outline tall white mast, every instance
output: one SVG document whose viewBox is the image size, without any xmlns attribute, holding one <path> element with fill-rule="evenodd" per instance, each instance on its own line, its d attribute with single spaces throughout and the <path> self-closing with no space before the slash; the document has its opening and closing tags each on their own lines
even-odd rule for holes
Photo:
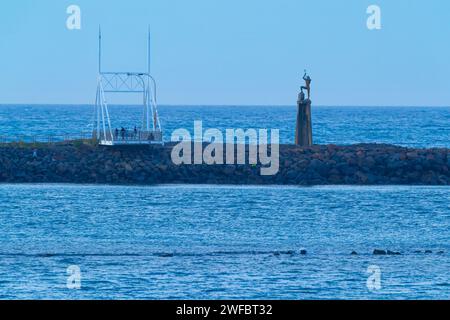
<svg viewBox="0 0 450 320">
<path fill-rule="evenodd" d="M 150 76 L 151 72 L 151 34 L 150 25 L 148 28 L 148 73 Z"/>
<path fill-rule="evenodd" d="M 99 50 L 98 54 L 99 54 L 98 58 L 98 62 L 99 74 L 100 74 L 102 69 L 101 68 L 102 49 L 102 39 L 101 30 L 101 26 L 99 26 L 99 35 L 98 39 L 99 43 L 98 44 Z"/>
</svg>

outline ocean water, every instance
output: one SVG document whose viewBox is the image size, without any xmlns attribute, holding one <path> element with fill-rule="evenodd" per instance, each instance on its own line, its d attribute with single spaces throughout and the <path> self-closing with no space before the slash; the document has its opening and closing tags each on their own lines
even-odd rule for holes
<svg viewBox="0 0 450 320">
<path fill-rule="evenodd" d="M 450 189 L 446 187 L 312 187 L 172 186 L 9 185 L 0 185 L 0 299 L 347 299 L 450 299 Z M 313 109 L 314 132 L 316 143 L 349 144 L 363 142 L 387 143 L 418 147 L 450 147 L 450 108 L 356 108 L 318 107 Z M 281 142 L 292 143 L 296 112 L 295 107 L 188 107 L 161 107 L 160 112 L 167 139 L 175 128 L 192 129 L 194 120 L 202 120 L 204 128 L 261 128 L 280 129 Z M 4 106 L 0 107 L 0 136 L 40 136 L 87 133 L 92 129 L 92 106 Z M 131 127 L 139 123 L 140 108 L 114 106 L 112 110 L 113 125 Z M 81 289 L 69 289 L 67 268 L 75 265 L 81 270 Z M 369 270 L 380 270 L 381 288 L 377 291 L 367 285 Z M 401 251 L 401 256 L 373 256 L 374 248 Z M 306 255 L 298 254 L 304 247 Z"/>
<path fill-rule="evenodd" d="M 394 144 L 413 147 L 450 147 L 450 107 L 313 107 L 313 126 L 315 143 L 322 144 L 332 143 L 342 145 L 364 142 L 372 142 Z M 256 128 L 279 129 L 281 143 L 293 143 L 294 139 L 296 112 L 296 106 L 275 107 L 265 106 L 244 107 L 240 106 L 159 106 L 160 116 L 166 140 L 170 140 L 171 134 L 176 128 L 184 128 L 193 132 L 194 121 L 202 119 L 204 128 L 217 128 L 221 130 L 228 128 Z M 54 106 L 0 105 L 0 136 L 32 136 L 37 135 L 45 138 L 49 135 L 77 135 L 83 132 L 89 135 L 92 131 L 93 115 L 93 106 Z M 112 127 L 133 128 L 140 125 L 142 114 L 141 108 L 136 106 L 110 106 Z"/>
<path fill-rule="evenodd" d="M 361 299 L 450 299 L 450 193 L 448 188 L 432 187 L 256 187 L 166 186 L 144 187 L 50 185 L 0 185 L 0 298 L 75 299 Z M 77 265 L 81 272 L 81 290 L 67 289 L 67 267 Z M 381 289 L 373 292 L 367 286 L 370 266 L 380 269 Z M 388 249 L 402 252 L 400 256 L 373 256 L 373 248 Z M 306 255 L 297 254 L 302 247 L 308 251 Z M 414 252 L 418 250 L 433 250 L 430 254 Z M 349 254 L 354 250 L 358 252 L 357 257 Z"/>
</svg>

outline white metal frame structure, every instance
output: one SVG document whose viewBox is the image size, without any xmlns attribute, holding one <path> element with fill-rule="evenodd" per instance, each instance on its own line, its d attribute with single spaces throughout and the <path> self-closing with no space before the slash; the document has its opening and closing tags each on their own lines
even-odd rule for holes
<svg viewBox="0 0 450 320">
<path fill-rule="evenodd" d="M 99 53 L 98 62 L 99 66 L 95 107 L 95 119 L 93 137 L 102 145 L 108 146 L 125 145 L 163 144 L 163 139 L 161 126 L 157 108 L 156 87 L 156 82 L 150 73 L 150 68 L 151 64 L 150 57 L 150 30 L 148 36 L 148 71 L 140 73 L 134 72 L 104 72 L 102 69 L 102 39 L 101 30 L 99 30 Z M 118 132 L 112 128 L 106 95 L 106 93 L 137 93 L 143 95 L 143 109 L 142 128 L 137 132 Z"/>
</svg>

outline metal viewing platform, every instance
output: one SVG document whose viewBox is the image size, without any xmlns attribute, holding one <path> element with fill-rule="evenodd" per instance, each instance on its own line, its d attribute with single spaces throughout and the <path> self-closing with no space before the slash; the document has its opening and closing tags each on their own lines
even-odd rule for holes
<svg viewBox="0 0 450 320">
<path fill-rule="evenodd" d="M 156 86 L 156 82 L 150 73 L 150 30 L 148 34 L 148 68 L 147 72 L 106 72 L 102 71 L 102 39 L 101 30 L 99 30 L 99 71 L 97 83 L 97 87 L 95 107 L 95 120 L 93 134 L 93 138 L 97 140 L 100 145 L 108 146 L 125 145 L 140 145 L 163 144 L 163 138 L 161 126 L 157 108 Z M 129 130 L 123 128 L 115 129 L 111 126 L 111 122 L 106 95 L 107 93 L 138 94 L 142 94 L 143 108 L 142 123 L 139 129 L 136 128 Z"/>
</svg>

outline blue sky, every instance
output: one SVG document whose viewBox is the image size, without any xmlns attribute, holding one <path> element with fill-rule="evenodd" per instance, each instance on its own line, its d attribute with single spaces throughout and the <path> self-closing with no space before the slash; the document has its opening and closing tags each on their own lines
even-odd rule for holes
<svg viewBox="0 0 450 320">
<path fill-rule="evenodd" d="M 295 103 L 303 69 L 309 69 L 313 82 L 313 102 L 317 105 L 368 105 L 401 106 L 416 105 L 433 106 L 450 105 L 450 0 L 370 0 L 269 0 L 130 0 L 126 1 L 82 0 L 65 1 L 57 0 L 20 0 L 3 2 L 0 6 L 0 103 L 39 103 L 66 104 L 93 103 L 95 95 L 97 64 L 97 25 L 102 24 L 104 40 L 104 68 L 110 70 L 146 70 L 146 26 L 151 25 L 153 42 L 152 53 L 153 59 L 152 72 L 158 82 L 159 102 L 163 104 L 268 105 L 290 105 Z M 366 8 L 372 4 L 380 5 L 382 12 L 382 30 L 369 31 L 366 26 Z M 66 27 L 66 8 L 73 3 L 81 7 L 82 29 L 69 31 Z"/>
</svg>

